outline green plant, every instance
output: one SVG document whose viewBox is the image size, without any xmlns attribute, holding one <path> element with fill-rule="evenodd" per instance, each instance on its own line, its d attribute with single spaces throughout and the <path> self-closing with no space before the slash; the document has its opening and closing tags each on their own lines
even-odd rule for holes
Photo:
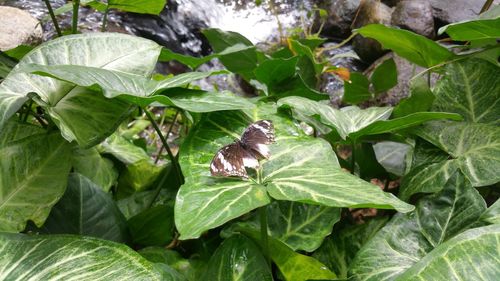
<svg viewBox="0 0 500 281">
<path fill-rule="evenodd" d="M 417 34 L 373 24 L 356 32 L 374 39 L 410 61 L 442 75 L 432 91 L 419 73 L 412 81 L 411 95 L 394 108 L 348 106 L 336 110 L 325 102 L 329 96 L 317 91 L 318 76 L 329 67 L 316 56 L 321 39 L 288 39 L 288 45 L 269 54 L 262 53 L 240 34 L 207 28 L 204 32 L 215 54 L 201 58 L 177 54 L 145 39 L 121 34 L 99 33 L 62 36 L 34 48 L 7 73 L 0 89 L 0 279 L 88 279 L 201 280 L 307 280 L 311 279 L 398 280 L 419 279 L 434 280 L 457 278 L 493 280 L 498 273 L 497 248 L 500 234 L 498 192 L 494 187 L 500 180 L 500 131 L 498 127 L 500 84 L 498 58 L 500 46 L 491 40 L 495 33 L 479 38 L 470 26 L 495 24 L 499 16 L 451 25 L 445 28 L 455 40 L 471 41 L 457 54 Z M 263 119 L 272 120 L 276 130 L 276 144 L 270 145 L 271 157 L 248 179 L 210 177 L 209 163 L 219 148 L 235 140 L 249 123 Z M 227 92 L 200 90 L 191 83 L 212 75 L 239 75 L 258 89 L 258 97 L 246 98 Z M 350 83 L 360 90 L 343 101 L 354 103 L 371 98 L 395 85 L 393 79 L 380 79 L 389 73 L 394 78 L 393 61 L 383 64 L 370 79 L 353 76 Z M 209 72 L 194 71 L 174 76 L 153 76 L 154 63 L 174 59 L 194 69 L 213 58 L 218 58 L 228 70 Z M 364 208 L 378 215 L 356 224 L 354 209 Z M 167 139 L 176 126 L 181 140 L 178 154 Z M 401 178 L 398 197 L 389 182 Z M 383 187 L 367 182 L 373 178 L 385 183 Z M 313 128 L 314 134 L 307 134 L 306 127 Z"/>
</svg>

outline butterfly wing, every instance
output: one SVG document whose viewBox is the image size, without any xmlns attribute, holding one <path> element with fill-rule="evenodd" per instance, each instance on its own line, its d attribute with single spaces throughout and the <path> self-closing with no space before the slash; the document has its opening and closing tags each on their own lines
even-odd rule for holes
<svg viewBox="0 0 500 281">
<path fill-rule="evenodd" d="M 239 141 L 238 141 L 223 147 L 217 152 L 212 160 L 210 167 L 211 175 L 214 176 L 223 176 L 227 177 L 232 176 L 248 178 L 247 171 L 246 173 L 245 167 L 258 168 L 259 166 L 258 160 L 249 152 L 243 147 Z"/>
<path fill-rule="evenodd" d="M 274 127 L 272 121 L 268 120 L 261 120 L 251 124 L 243 133 L 242 136 L 241 141 L 246 148 L 256 154 L 256 157 L 265 158 L 269 158 L 270 154 L 269 149 L 267 145 L 275 142 L 275 132 Z"/>
</svg>

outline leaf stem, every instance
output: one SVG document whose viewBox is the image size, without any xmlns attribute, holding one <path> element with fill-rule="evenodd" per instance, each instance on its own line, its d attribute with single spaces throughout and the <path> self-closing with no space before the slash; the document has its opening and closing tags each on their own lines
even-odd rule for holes
<svg viewBox="0 0 500 281">
<path fill-rule="evenodd" d="M 147 208 L 147 209 L 151 208 L 153 204 L 156 200 L 160 193 L 162 188 L 166 181 L 172 169 L 174 164 L 172 163 L 171 169 L 168 170 L 164 172 L 160 181 L 155 189 L 155 193 L 154 195 L 148 203 Z"/>
<path fill-rule="evenodd" d="M 33 101 L 31 98 L 27 106 L 26 110 L 26 114 L 23 116 L 22 121 L 23 123 L 27 122 L 28 117 L 31 111 L 32 103 L 33 105 Z"/>
<path fill-rule="evenodd" d="M 106 8 L 104 12 L 102 23 L 101 30 L 101 32 L 105 32 L 106 30 L 107 19 L 108 15 L 109 8 L 107 5 Z"/>
<path fill-rule="evenodd" d="M 163 144 L 167 152 L 169 157 L 172 164 L 172 168 L 174 169 L 180 184 L 184 183 L 183 182 L 183 181 L 180 169 L 178 162 L 176 158 L 173 154 L 168 144 L 166 139 L 162 133 L 156 122 L 150 112 L 145 108 L 143 108 L 143 110 L 146 115 L 147 116 Z"/>
<path fill-rule="evenodd" d="M 268 264 L 269 265 L 271 265 L 269 251 L 268 235 L 267 210 L 267 205 L 259 208 L 260 222 L 260 226 L 261 238 L 263 249 L 263 253 L 265 257 Z"/>
<path fill-rule="evenodd" d="M 79 10 L 80 0 L 73 0 L 73 7 L 72 24 L 72 34 L 76 34 L 77 33 L 78 17 Z"/>
<path fill-rule="evenodd" d="M 175 124 L 177 119 L 180 112 L 178 109 L 175 114 L 171 124 L 166 134 L 167 139 L 168 138 Z M 155 160 L 155 164 L 157 164 L 159 160 L 161 154 L 162 152 L 165 147 L 162 143 L 162 145 L 157 154 Z"/>
<path fill-rule="evenodd" d="M 355 172 L 355 149 L 356 143 L 353 139 L 353 141 L 351 141 L 351 174 L 354 174 Z"/>
<path fill-rule="evenodd" d="M 44 0 L 45 4 L 47 8 L 52 21 L 56 30 L 58 37 L 60 37 L 62 36 L 62 32 L 61 31 L 58 23 L 49 0 Z"/>
<path fill-rule="evenodd" d="M 357 32 L 353 32 L 350 36 L 343 41 L 336 45 L 317 49 L 317 53 L 320 55 L 325 51 L 336 49 L 341 47 L 348 43 L 348 42 L 358 34 Z"/>
</svg>

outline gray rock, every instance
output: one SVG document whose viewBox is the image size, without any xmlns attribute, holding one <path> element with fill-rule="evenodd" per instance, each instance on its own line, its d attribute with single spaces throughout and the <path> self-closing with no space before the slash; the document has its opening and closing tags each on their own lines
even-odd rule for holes
<svg viewBox="0 0 500 281">
<path fill-rule="evenodd" d="M 404 0 L 382 0 L 382 2 L 390 7 L 393 7 L 395 6 L 400 2 Z"/>
<path fill-rule="evenodd" d="M 485 0 L 429 0 L 432 6 L 434 17 L 444 24 L 456 22 L 465 20 L 469 20 L 477 17 L 481 9 L 485 2 Z M 500 4 L 500 0 L 495 0 L 493 4 Z"/>
<path fill-rule="evenodd" d="M 376 23 L 390 25 L 392 9 L 386 5 L 377 0 L 366 0 L 361 3 L 357 16 L 352 25 L 352 28 L 359 28 L 366 25 Z M 370 63 L 374 61 L 386 52 L 376 40 L 365 38 L 359 35 L 353 39 L 353 47 L 356 52 L 363 61 Z"/>
<path fill-rule="evenodd" d="M 328 13 L 328 18 L 324 25 L 321 33 L 325 36 L 337 38 L 344 38 L 348 36 L 351 32 L 351 25 L 356 14 L 356 12 L 360 4 L 361 0 L 335 0 L 331 1 L 326 1 L 319 4 L 321 8 L 325 9 Z"/>
<path fill-rule="evenodd" d="M 41 41 L 43 33 L 40 23 L 27 12 L 13 7 L 0 6 L 0 50 L 3 51 L 11 49 L 23 44 L 26 45 L 31 45 Z"/>
<path fill-rule="evenodd" d="M 434 27 L 434 21 L 432 11 L 432 6 L 428 0 L 405 0 L 399 2 L 396 6 L 392 14 L 392 25 L 400 27 L 414 32 L 429 38 L 434 38 L 435 34 Z"/>
</svg>

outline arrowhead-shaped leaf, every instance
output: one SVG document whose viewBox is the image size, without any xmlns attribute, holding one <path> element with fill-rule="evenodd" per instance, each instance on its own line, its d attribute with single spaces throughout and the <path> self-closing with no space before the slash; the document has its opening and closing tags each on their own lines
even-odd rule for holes
<svg viewBox="0 0 500 281">
<path fill-rule="evenodd" d="M 49 133 L 39 127 L 10 121 L 4 127 L 0 136 L 0 231 L 18 232 L 24 229 L 27 221 L 32 220 L 39 228 L 48 216 L 51 208 L 63 195 L 67 184 L 67 179 L 71 166 L 71 146 L 56 132 Z"/>
<path fill-rule="evenodd" d="M 84 149 L 76 147 L 73 152 L 73 165 L 74 171 L 88 178 L 103 190 L 107 192 L 114 185 L 115 185 L 118 177 L 118 173 L 115 168 L 112 161 L 101 156 L 96 148 Z"/>
<path fill-rule="evenodd" d="M 53 119 L 60 129 L 64 137 L 69 141 L 77 140 L 81 146 L 89 147 L 98 143 L 115 130 L 121 120 L 129 114 L 129 105 L 124 102 L 107 99 L 100 94 L 68 83 L 45 77 L 19 72 L 23 67 L 29 64 L 52 65 L 79 65 L 120 71 L 129 74 L 144 76 L 149 76 L 153 70 L 161 49 L 159 45 L 152 41 L 129 35 L 109 33 L 88 33 L 62 37 L 45 43 L 34 49 L 22 59 L 0 86 L 0 127 L 18 110 L 27 99 L 26 95 L 31 92 L 38 94 Z"/>
<path fill-rule="evenodd" d="M 242 235 L 233 235 L 224 241 L 215 252 L 211 258 L 207 267 L 207 272 L 205 272 L 204 277 L 206 280 L 221 281 L 250 281 L 255 280 L 270 281 L 274 280 L 269 266 L 257 245 L 250 239 Z"/>
<path fill-rule="evenodd" d="M 353 280 L 393 280 L 415 265 L 417 267 L 420 260 L 430 259 L 426 255 L 433 255 L 432 250 L 441 246 L 448 245 L 451 250 L 456 244 L 442 244 L 452 237 L 469 228 L 477 221 L 486 208 L 483 198 L 471 185 L 462 173 L 456 172 L 448 181 L 441 192 L 422 198 L 417 204 L 415 211 L 407 214 L 396 214 L 387 225 L 380 230 L 357 254 L 351 266 L 349 271 Z M 473 257 L 474 252 L 461 252 L 460 260 L 467 260 Z M 479 251 L 490 248 L 492 244 L 478 245 Z M 444 275 L 441 279 L 450 280 L 452 276 Z M 444 264 L 442 268 L 448 268 Z"/>
<path fill-rule="evenodd" d="M 404 212 L 410 211 L 413 207 L 400 201 L 391 194 L 382 192 L 379 188 L 341 170 L 334 153 L 329 144 L 322 140 L 303 136 L 290 121 L 276 114 L 276 108 L 269 103 L 245 114 L 237 112 L 213 113 L 203 118 L 183 144 L 180 151 L 180 162 L 186 182 L 179 191 L 176 202 L 176 224 L 182 239 L 197 238 L 203 231 L 213 228 L 270 202 L 268 194 L 278 200 L 296 201 L 334 207 L 357 207 L 394 208 Z M 252 179 L 246 181 L 235 178 L 219 178 L 210 176 L 209 165 L 217 150 L 235 140 L 250 123 L 262 119 L 271 119 L 276 129 L 277 143 L 271 146 L 271 159 L 262 162 L 263 175 L 261 183 Z"/>
<path fill-rule="evenodd" d="M 486 124 L 462 122 L 433 122 L 418 130 L 417 133 L 422 138 L 440 148 L 454 158 L 457 163 L 462 171 L 467 176 L 474 186 L 483 186 L 493 184 L 500 181 L 500 127 Z"/>
<path fill-rule="evenodd" d="M 437 111 L 452 112 L 458 113 L 462 115 L 467 122 L 486 123 L 494 125 L 500 125 L 500 100 L 499 96 L 500 90 L 500 81 L 499 68 L 492 64 L 486 61 L 478 59 L 468 59 L 448 64 L 445 69 L 445 73 L 441 79 L 437 82 L 434 92 L 436 96 L 432 109 Z"/>
<path fill-rule="evenodd" d="M 49 281 L 56 280 L 147 280 L 177 280 L 156 269 L 153 265 L 131 249 L 124 245 L 100 239 L 70 235 L 32 235 L 0 233 L 0 280 L 45 280 Z"/>
<path fill-rule="evenodd" d="M 76 173 L 69 175 L 68 186 L 64 195 L 58 203 L 53 208 L 42 229 L 42 232 L 50 234 L 75 234 L 89 236 L 123 243 L 128 241 L 128 231 L 125 219 L 109 194 L 105 193 L 101 188 L 85 177 Z"/>
</svg>

